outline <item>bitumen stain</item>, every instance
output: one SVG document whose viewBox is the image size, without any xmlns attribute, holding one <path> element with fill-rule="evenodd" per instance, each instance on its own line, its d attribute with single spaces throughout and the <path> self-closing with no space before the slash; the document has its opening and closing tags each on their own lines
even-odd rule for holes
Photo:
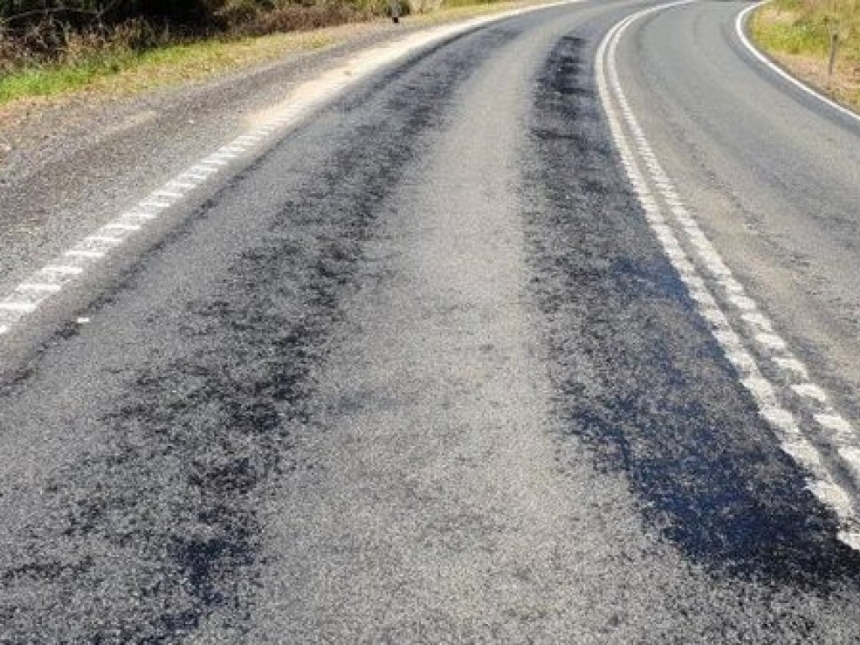
<svg viewBox="0 0 860 645">
<path fill-rule="evenodd" d="M 804 474 L 782 450 L 696 311 L 680 279 L 662 255 L 613 150 L 605 143 L 611 140 L 600 107 L 591 69 L 585 63 L 590 42 L 573 34 L 558 43 L 540 74 L 533 111 L 529 154 L 535 162 L 524 175 L 525 204 L 539 204 L 526 212 L 535 301 L 545 320 L 545 349 L 558 393 L 555 408 L 568 432 L 590 448 L 596 468 L 623 472 L 640 501 L 643 521 L 691 559 L 712 571 L 775 585 L 787 584 L 826 590 L 836 583 L 860 582 L 860 555 L 837 540 L 837 518 L 806 490 Z"/>
<path fill-rule="evenodd" d="M 353 128 L 347 147 L 334 149 L 323 166 L 309 170 L 303 189 L 283 196 L 265 238 L 245 251 L 211 293 L 198 294 L 173 324 L 153 311 L 145 325 L 172 324 L 181 349 L 133 369 L 129 387 L 102 418 L 111 444 L 78 459 L 44 486 L 45 517 L 35 517 L 19 551 L 26 555 L 16 568 L 2 571 L 4 636 L 23 642 L 45 608 L 26 604 L 32 597 L 61 598 L 74 584 L 77 606 L 55 602 L 61 642 L 173 642 L 198 628 L 204 619 L 218 609 L 240 632 L 248 611 L 242 606 L 260 571 L 262 529 L 256 503 L 267 487 L 290 471 L 291 434 L 299 427 L 313 428 L 314 373 L 329 351 L 342 299 L 360 280 L 364 243 L 374 235 L 374 220 L 385 199 L 397 188 L 406 167 L 418 154 L 423 134 L 439 125 L 452 92 L 473 70 L 440 48 L 429 65 L 417 58 L 382 81 L 359 88 L 329 110 L 363 114 L 363 125 Z M 137 274 L 193 237 L 196 225 L 220 206 L 222 195 L 244 183 L 269 157 L 263 157 L 233 180 L 190 219 L 153 248 L 137 266 L 92 308 L 92 314 L 119 305 L 135 289 Z M 489 29 L 474 37 L 475 61 L 483 58 L 481 51 L 503 44 L 510 34 Z M 63 330 L 45 351 L 61 351 L 64 343 L 83 342 L 81 335 Z M 111 588 L 113 612 L 105 616 L 100 595 Z"/>
<path fill-rule="evenodd" d="M 31 642 L 45 606 L 27 606 L 29 597 L 53 596 L 60 642 L 177 642 L 217 609 L 229 609 L 238 624 L 246 617 L 242 585 L 255 585 L 262 553 L 259 499 L 268 484 L 290 469 L 290 434 L 299 426 L 313 426 L 314 371 L 332 349 L 342 299 L 360 278 L 364 241 L 374 236 L 374 215 L 397 184 L 420 146 L 420 135 L 443 120 L 445 100 L 470 70 L 457 58 L 414 79 L 389 91 L 376 119 L 354 131 L 350 148 L 337 152 L 300 199 L 285 199 L 265 241 L 246 251 L 215 289 L 187 304 L 178 326 L 183 350 L 138 368 L 131 386 L 102 421 L 114 438 L 106 450 L 79 459 L 43 487 L 47 513 L 33 520 L 30 534 L 22 537 L 21 562 L 0 572 L 4 598 L 0 618 L 7 642 Z M 588 41 L 570 36 L 553 51 L 539 79 L 524 181 L 534 300 L 545 322 L 546 353 L 557 393 L 554 404 L 565 429 L 592 451 L 595 467 L 624 472 L 641 501 L 644 520 L 691 559 L 728 574 L 825 589 L 836 578 L 857 580 L 858 557 L 835 539 L 835 518 L 803 488 L 803 475 L 781 451 L 708 332 L 650 232 L 612 152 L 586 63 Z M 193 220 L 150 253 L 152 262 L 194 234 Z M 349 111 L 362 111 L 381 86 L 350 96 Z M 63 599 L 88 586 L 92 607 L 65 606 Z M 104 298 L 101 307 L 120 306 L 132 282 Z M 99 595 L 108 587 L 125 597 L 112 599 L 114 611 L 105 612 Z M 124 557 L 117 574 L 105 567 L 104 552 Z M 63 334 L 52 351 L 82 340 L 80 334 Z M 217 197 L 197 214 L 201 219 L 220 205 Z M 10 388 L 25 387 L 37 364 Z M 486 43 L 504 43 L 504 34 Z"/>
</svg>

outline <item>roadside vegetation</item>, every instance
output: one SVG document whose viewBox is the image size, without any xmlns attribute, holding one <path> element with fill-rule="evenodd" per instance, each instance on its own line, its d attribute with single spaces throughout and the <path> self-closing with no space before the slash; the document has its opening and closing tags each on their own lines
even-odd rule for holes
<svg viewBox="0 0 860 645">
<path fill-rule="evenodd" d="M 750 31 L 754 41 L 778 62 L 801 79 L 823 90 L 845 105 L 860 111 L 860 0 L 774 0 L 756 11 L 750 24 Z M 832 75 L 830 69 L 831 47 L 834 37 L 836 46 Z"/>
<path fill-rule="evenodd" d="M 51 96 L 78 90 L 103 90 L 118 93 L 200 78 L 247 64 L 272 59 L 288 51 L 325 47 L 344 37 L 349 25 L 382 17 L 391 12 L 391 0 L 0 0 L 0 105 L 22 98 Z M 440 8 L 443 0 L 398 0 L 400 15 L 427 14 Z M 445 7 L 492 4 L 486 0 L 445 0 Z"/>
</svg>

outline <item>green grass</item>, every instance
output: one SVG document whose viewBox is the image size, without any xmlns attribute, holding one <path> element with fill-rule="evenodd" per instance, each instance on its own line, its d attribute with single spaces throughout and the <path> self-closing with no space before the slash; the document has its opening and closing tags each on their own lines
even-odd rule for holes
<svg viewBox="0 0 860 645">
<path fill-rule="evenodd" d="M 756 21 L 756 27 L 754 33 L 757 41 L 768 49 L 793 54 L 800 54 L 805 53 L 817 55 L 824 55 L 827 51 L 830 35 L 819 26 L 800 20 L 789 23 L 776 22 L 765 26 L 761 21 Z"/>
<path fill-rule="evenodd" d="M 123 51 L 98 53 L 82 57 L 74 63 L 33 65 L 0 77 L 0 105 L 22 98 L 47 97 L 86 90 L 124 93 L 196 79 L 254 62 L 273 58 L 289 51 L 319 48 L 330 44 L 333 39 L 327 32 L 337 32 L 335 28 L 310 32 L 283 34 L 229 42 L 210 40 L 188 44 L 167 46 L 142 52 Z"/>
<path fill-rule="evenodd" d="M 860 60 L 860 0 L 775 0 L 757 12 L 751 25 L 752 34 L 757 42 L 769 50 L 795 55 L 799 54 L 823 57 L 828 56 L 831 34 L 836 33 L 839 38 L 839 53 L 851 60 Z"/>
<path fill-rule="evenodd" d="M 65 66 L 44 66 L 28 68 L 0 78 L 0 104 L 24 97 L 45 97 L 85 87 L 98 78 L 117 74 L 134 63 L 129 56 L 116 56 Z"/>
<path fill-rule="evenodd" d="M 860 0 L 774 0 L 755 11 L 750 26 L 750 33 L 755 43 L 798 77 L 826 92 L 847 105 L 860 109 Z M 838 37 L 834 72 L 831 76 L 828 71 L 831 38 L 834 33 Z"/>
</svg>

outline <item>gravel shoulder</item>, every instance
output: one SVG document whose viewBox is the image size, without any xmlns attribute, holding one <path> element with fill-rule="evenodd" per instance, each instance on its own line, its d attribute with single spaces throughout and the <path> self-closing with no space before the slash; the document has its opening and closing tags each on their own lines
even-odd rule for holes
<svg viewBox="0 0 860 645">
<path fill-rule="evenodd" d="M 536 3 L 532 2 L 502 2 L 492 5 L 475 5 L 405 18 L 398 26 L 384 20 L 348 24 L 306 32 L 283 35 L 283 40 L 260 38 L 238 51 L 225 52 L 224 59 L 206 69 L 193 66 L 166 74 L 164 79 L 100 79 L 90 88 L 53 97 L 17 100 L 0 106 L 0 182 L 7 183 L 26 177 L 36 171 L 44 161 L 56 159 L 74 148 L 94 144 L 115 132 L 133 127 L 142 118 L 133 116 L 144 110 L 151 110 L 154 102 L 162 109 L 168 109 L 190 95 L 216 95 L 225 87 L 231 87 L 247 77 L 261 77 L 274 72 L 291 73 L 296 65 L 305 67 L 309 75 L 315 71 L 316 65 L 402 35 L 441 24 Z M 133 77 L 145 74 L 132 69 L 128 75 Z"/>
<path fill-rule="evenodd" d="M 144 121 L 139 113 L 157 109 L 165 110 L 178 108 L 191 97 L 217 96 L 223 88 L 233 86 L 249 77 L 258 78 L 268 72 L 291 73 L 295 66 L 312 66 L 314 61 L 323 61 L 395 36 L 398 32 L 384 21 L 348 25 L 317 31 L 289 46 L 274 60 L 263 58 L 255 63 L 250 61 L 229 63 L 221 70 L 197 74 L 186 82 L 136 91 L 132 88 L 112 88 L 107 84 L 91 89 L 54 97 L 25 99 L 0 106 L 0 180 L 9 183 L 29 177 L 46 162 L 62 159 L 74 150 L 95 145 L 119 131 L 127 130 Z"/>
</svg>

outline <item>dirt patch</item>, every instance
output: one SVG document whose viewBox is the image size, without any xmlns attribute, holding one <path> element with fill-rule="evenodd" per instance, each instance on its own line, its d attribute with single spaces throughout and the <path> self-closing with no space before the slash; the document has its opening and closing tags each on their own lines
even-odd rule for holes
<svg viewBox="0 0 860 645">
<path fill-rule="evenodd" d="M 860 67 L 846 62 L 838 65 L 832 76 L 828 74 L 827 61 L 806 55 L 768 52 L 777 63 L 795 76 L 809 85 L 820 90 L 840 103 L 860 113 Z"/>
</svg>

